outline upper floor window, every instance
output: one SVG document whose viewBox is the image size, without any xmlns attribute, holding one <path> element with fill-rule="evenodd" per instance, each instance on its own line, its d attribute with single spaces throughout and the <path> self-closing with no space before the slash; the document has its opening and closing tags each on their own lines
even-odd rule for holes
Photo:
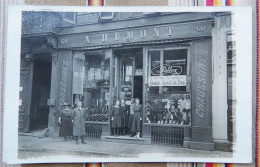
<svg viewBox="0 0 260 167">
<path fill-rule="evenodd" d="M 227 64 L 235 64 L 236 62 L 236 39 L 235 41 L 236 36 L 233 34 L 228 34 L 226 38 L 227 42 Z"/>
<path fill-rule="evenodd" d="M 70 23 L 75 24 L 76 20 L 76 13 L 74 12 L 64 12 L 63 14 L 63 18 L 65 22 L 69 22 Z"/>
<path fill-rule="evenodd" d="M 114 15 L 114 13 L 112 12 L 100 12 L 100 20 L 104 20 L 113 19 Z"/>
</svg>

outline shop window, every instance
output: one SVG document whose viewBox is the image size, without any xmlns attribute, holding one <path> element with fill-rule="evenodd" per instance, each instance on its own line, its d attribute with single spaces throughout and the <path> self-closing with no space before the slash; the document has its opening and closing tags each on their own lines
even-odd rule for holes
<svg viewBox="0 0 260 167">
<path fill-rule="evenodd" d="M 85 65 L 85 70 L 84 91 L 84 103 L 88 109 L 88 116 L 87 120 L 90 121 L 107 122 L 108 120 L 109 99 L 110 99 L 109 87 L 110 69 L 110 59 L 101 54 L 102 55 L 88 55 L 86 56 Z"/>
<path fill-rule="evenodd" d="M 160 50 L 148 51 L 148 79 L 146 97 L 146 102 L 147 100 L 145 111 L 146 109 L 146 123 L 167 124 L 191 125 L 191 95 L 187 88 L 191 81 L 187 81 L 189 65 L 188 60 L 188 51 L 187 47 L 182 49 L 165 49 Z"/>
<path fill-rule="evenodd" d="M 181 49 L 183 50 L 170 50 L 164 51 L 163 59 L 163 63 L 165 70 L 163 72 L 165 73 L 162 75 L 186 75 L 186 71 L 187 67 L 186 68 L 187 60 L 187 50 L 185 49 Z"/>
</svg>

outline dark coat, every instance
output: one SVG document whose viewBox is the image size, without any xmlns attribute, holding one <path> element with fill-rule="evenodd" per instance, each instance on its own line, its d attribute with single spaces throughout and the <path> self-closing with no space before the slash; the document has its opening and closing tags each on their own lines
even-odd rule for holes
<svg viewBox="0 0 260 167">
<path fill-rule="evenodd" d="M 62 110 L 60 117 L 61 117 L 61 122 L 59 136 L 63 137 L 66 136 L 73 136 L 73 130 L 72 115 L 72 110 Z"/>
<path fill-rule="evenodd" d="M 112 123 L 111 124 L 112 128 L 121 128 L 121 117 L 120 113 L 121 115 L 120 111 L 121 107 L 119 106 L 120 107 L 115 107 L 114 105 L 112 112 L 113 121 L 112 119 L 111 121 Z"/>
<path fill-rule="evenodd" d="M 85 127 L 86 114 L 87 114 L 85 109 L 83 108 L 80 109 L 76 108 L 73 111 L 73 135 L 76 136 L 84 136 L 86 134 Z"/>
<path fill-rule="evenodd" d="M 129 110 L 128 106 L 124 105 L 125 106 L 121 106 L 120 110 L 121 114 L 120 113 L 121 117 L 121 124 L 122 128 L 127 128 L 128 126 L 128 118 Z"/>
</svg>

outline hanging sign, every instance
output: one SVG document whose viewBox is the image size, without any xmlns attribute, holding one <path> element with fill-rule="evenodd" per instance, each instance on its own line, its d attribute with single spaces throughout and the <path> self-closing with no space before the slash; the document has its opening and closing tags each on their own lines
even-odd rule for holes
<svg viewBox="0 0 260 167">
<path fill-rule="evenodd" d="M 174 75 L 170 76 L 153 76 L 149 77 L 148 84 L 149 82 L 149 86 L 186 86 L 186 75 Z"/>
</svg>

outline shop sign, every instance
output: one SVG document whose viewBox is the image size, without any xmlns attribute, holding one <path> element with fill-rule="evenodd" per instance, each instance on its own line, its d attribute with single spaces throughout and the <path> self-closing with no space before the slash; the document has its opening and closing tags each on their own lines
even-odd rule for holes
<svg viewBox="0 0 260 167">
<path fill-rule="evenodd" d="M 171 76 L 153 76 L 149 77 L 149 86 L 186 86 L 186 75 L 175 75 Z"/>
<path fill-rule="evenodd" d="M 88 32 L 80 34 L 74 34 L 66 35 L 62 36 L 59 40 L 60 45 L 59 46 L 60 48 L 75 47 L 85 47 L 100 46 L 118 44 L 136 42 L 143 42 L 148 41 L 148 42 L 156 40 L 163 40 L 183 38 L 188 38 L 204 36 L 211 36 L 212 23 L 208 22 L 203 23 L 199 23 L 179 24 L 166 24 L 159 26 L 138 27 L 130 28 L 122 28 L 119 30 L 108 30 L 97 32 Z"/>
<path fill-rule="evenodd" d="M 207 120 L 211 119 L 210 118 L 210 114 L 209 111 L 211 111 L 211 93 L 212 89 L 211 88 L 212 82 L 211 61 L 211 45 L 210 40 L 204 40 L 206 41 L 202 41 L 194 42 L 194 49 L 193 56 L 194 54 L 193 63 L 192 83 L 193 97 L 193 102 L 194 120 L 196 120 L 193 125 L 200 126 L 209 126 Z M 206 121 L 201 121 L 204 120 Z"/>
<path fill-rule="evenodd" d="M 143 74 L 143 69 L 136 69 L 135 74 L 135 76 L 142 76 Z"/>
<path fill-rule="evenodd" d="M 182 71 L 182 67 L 180 66 L 172 66 L 165 64 L 164 64 L 162 69 L 161 70 L 160 66 L 158 66 L 152 69 L 151 72 L 152 75 L 177 75 L 181 74 Z"/>
<path fill-rule="evenodd" d="M 59 53 L 59 59 L 57 67 L 57 92 L 56 90 L 58 103 L 57 105 L 59 113 L 61 110 L 61 106 L 62 106 L 64 102 L 69 102 L 71 99 L 71 92 L 72 76 L 70 75 L 72 71 L 72 57 L 71 52 L 65 52 L 65 51 Z"/>
</svg>

